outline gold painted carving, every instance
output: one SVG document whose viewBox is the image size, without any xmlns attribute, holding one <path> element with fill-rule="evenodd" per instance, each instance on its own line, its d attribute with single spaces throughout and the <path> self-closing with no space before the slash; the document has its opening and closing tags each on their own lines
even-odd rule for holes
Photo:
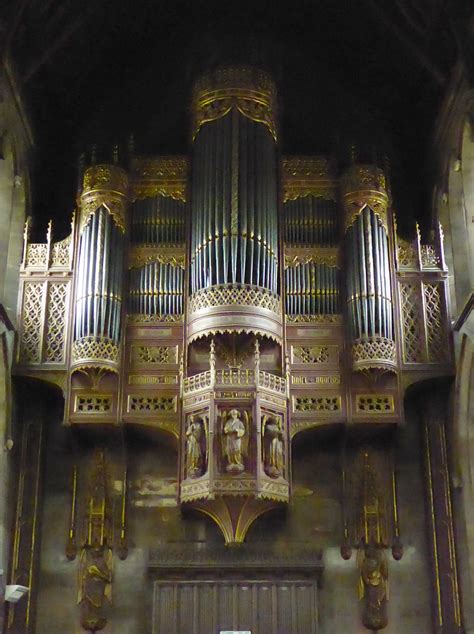
<svg viewBox="0 0 474 634">
<path fill-rule="evenodd" d="M 293 412 L 328 412 L 328 413 L 341 411 L 341 396 L 337 395 L 337 396 L 304 397 L 299 397 L 293 396 Z"/>
<path fill-rule="evenodd" d="M 199 310 L 215 307 L 228 305 L 253 306 L 260 308 L 264 308 L 273 312 L 279 314 L 280 310 L 280 300 L 278 297 L 264 289 L 250 286 L 226 285 L 215 286 L 210 289 L 204 289 L 195 293 L 190 297 L 189 308 L 190 315 Z"/>
<path fill-rule="evenodd" d="M 397 359 L 396 354 L 396 346 L 395 341 L 381 337 L 378 337 L 365 340 L 361 340 L 353 344 L 352 351 L 353 366 L 354 370 L 383 369 L 387 369 L 387 366 L 392 366 L 395 368 Z"/>
<path fill-rule="evenodd" d="M 301 315 L 288 315 L 287 313 L 286 318 L 287 323 L 317 323 L 334 324 L 338 324 L 342 323 L 342 316 L 341 314 Z"/>
<path fill-rule="evenodd" d="M 136 364 L 160 364 L 177 363 L 177 358 L 178 350 L 177 346 L 137 346 L 133 345 L 131 349 L 132 355 L 132 362 Z"/>
<path fill-rule="evenodd" d="M 296 266 L 310 263 L 321 264 L 333 267 L 340 267 L 340 250 L 337 248 L 304 248 L 304 247 L 297 250 L 285 250 L 284 265 L 285 269 Z"/>
<path fill-rule="evenodd" d="M 118 365 L 120 356 L 120 350 L 117 344 L 111 340 L 105 338 L 101 339 L 94 337 L 86 337 L 73 342 L 72 349 L 72 363 L 74 369 L 85 368 L 99 368 L 108 369 L 115 372 L 117 371 L 114 366 Z"/>
<path fill-rule="evenodd" d="M 355 221 L 363 209 L 367 206 L 376 214 L 387 231 L 387 210 L 389 200 L 386 187 L 386 180 L 383 171 L 376 167 L 371 165 L 353 165 L 344 175 L 341 180 L 341 185 L 343 197 L 344 215 L 344 230 L 346 231 Z"/>
<path fill-rule="evenodd" d="M 438 282 L 432 284 L 422 283 L 425 308 L 425 317 L 427 336 L 427 350 L 428 362 L 433 363 L 441 363 L 450 361 L 450 347 L 447 334 L 447 326 L 442 308 L 441 294 L 442 284 Z"/>
<path fill-rule="evenodd" d="M 317 345 L 315 346 L 292 346 L 291 350 L 293 363 L 312 364 L 319 364 L 334 363 L 338 361 L 338 345 Z"/>
<path fill-rule="evenodd" d="M 320 385 L 338 385 L 341 383 L 341 379 L 339 375 L 318 375 L 314 376 L 300 375 L 292 375 L 292 385 L 305 385 L 309 384 Z"/>
<path fill-rule="evenodd" d="M 101 206 L 105 207 L 113 218 L 119 229 L 123 232 L 125 231 L 125 211 L 128 189 L 128 177 L 126 172 L 121 168 L 117 166 L 107 165 L 97 165 L 89 168 L 85 171 L 83 183 L 83 191 L 81 197 L 81 204 L 80 227 L 81 233 L 87 224 L 90 216 Z"/>
<path fill-rule="evenodd" d="M 125 213 L 126 201 L 121 195 L 114 192 L 90 192 L 82 196 L 81 200 L 80 229 L 81 233 L 87 225 L 90 218 L 101 206 L 105 207 L 114 220 L 115 223 L 123 234 L 125 231 Z"/>
<path fill-rule="evenodd" d="M 82 414 L 103 414 L 111 411 L 112 405 L 112 394 L 86 394 L 82 395 L 75 395 L 74 412 Z"/>
<path fill-rule="evenodd" d="M 387 414 L 394 413 L 395 409 L 394 400 L 393 396 L 389 394 L 361 394 L 356 396 L 356 413 L 361 414 Z"/>
<path fill-rule="evenodd" d="M 180 314 L 174 315 L 158 315 L 136 314 L 128 314 L 127 319 L 128 323 L 133 324 L 142 324 L 165 323 L 171 323 L 182 324 L 184 320 L 184 315 Z"/>
<path fill-rule="evenodd" d="M 20 362 L 24 364 L 33 364 L 41 362 L 41 346 L 42 318 L 42 308 L 44 292 L 46 291 L 46 284 L 43 282 L 29 282 L 24 284 L 23 297 L 21 334 L 20 357 Z"/>
<path fill-rule="evenodd" d="M 177 400 L 176 396 L 168 397 L 154 397 L 143 395 L 128 395 L 128 412 L 138 412 L 142 414 L 171 413 L 170 412 L 176 413 L 177 409 Z"/>
<path fill-rule="evenodd" d="M 195 82 L 193 89 L 193 114 L 192 135 L 194 140 L 203 124 L 219 119 L 224 116 L 234 107 L 244 116 L 254 121 L 265 125 L 276 142 L 277 139 L 277 127 L 276 123 L 277 99 L 275 84 L 265 72 L 249 67 L 244 66 L 240 67 L 222 67 L 204 75 Z"/>
<path fill-rule="evenodd" d="M 155 262 L 163 264 L 168 264 L 185 269 L 185 258 L 186 260 L 184 246 L 180 245 L 176 245 L 171 248 L 160 248 L 141 246 L 136 246 L 132 247 L 129 257 L 129 268 L 138 268 L 150 263 Z"/>
<path fill-rule="evenodd" d="M 329 200 L 337 201 L 337 179 L 330 161 L 327 158 L 318 156 L 290 156 L 282 159 L 283 201 L 286 202 L 302 197 L 311 196 L 323 198 Z"/>
<path fill-rule="evenodd" d="M 138 157 L 134 159 L 133 168 L 133 174 L 131 186 L 131 200 L 141 199 L 159 196 L 171 197 L 175 200 L 186 202 L 186 192 L 188 176 L 188 161 L 187 157 L 181 156 L 161 156 L 159 157 Z"/>
<path fill-rule="evenodd" d="M 128 385 L 178 385 L 178 376 L 174 375 L 165 375 L 161 376 L 151 375 L 130 375 L 128 379 Z"/>
<path fill-rule="evenodd" d="M 421 298 L 419 284 L 411 283 L 400 283 L 401 312 L 403 335 L 402 341 L 403 347 L 403 359 L 405 363 L 423 363 L 425 359 L 422 303 Z"/>
</svg>

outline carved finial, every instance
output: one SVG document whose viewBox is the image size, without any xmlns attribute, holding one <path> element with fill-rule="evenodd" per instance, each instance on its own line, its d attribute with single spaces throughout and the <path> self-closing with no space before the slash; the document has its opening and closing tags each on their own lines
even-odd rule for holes
<svg viewBox="0 0 474 634">
<path fill-rule="evenodd" d="M 47 228 L 46 239 L 48 244 L 50 244 L 52 240 L 53 222 L 51 218 L 48 222 Z"/>
<path fill-rule="evenodd" d="M 351 161 L 353 164 L 357 162 L 357 149 L 355 144 L 351 144 L 350 151 L 350 157 Z"/>
<path fill-rule="evenodd" d="M 118 144 L 114 144 L 113 149 L 113 161 L 114 165 L 117 165 L 119 161 L 119 148 Z"/>
<path fill-rule="evenodd" d="M 213 338 L 210 343 L 210 355 L 209 353 L 210 367 L 211 369 L 215 369 L 216 356 L 215 349 L 215 343 Z"/>
<path fill-rule="evenodd" d="M 128 142 L 128 152 L 131 157 L 135 154 L 135 138 L 133 133 L 129 135 Z"/>
<path fill-rule="evenodd" d="M 417 221 L 415 227 L 416 231 L 417 239 L 420 243 L 421 241 L 421 235 L 420 226 L 418 222 Z"/>
<path fill-rule="evenodd" d="M 260 348 L 258 338 L 256 338 L 255 341 L 254 354 L 255 364 L 256 368 L 259 368 L 260 364 Z"/>
</svg>

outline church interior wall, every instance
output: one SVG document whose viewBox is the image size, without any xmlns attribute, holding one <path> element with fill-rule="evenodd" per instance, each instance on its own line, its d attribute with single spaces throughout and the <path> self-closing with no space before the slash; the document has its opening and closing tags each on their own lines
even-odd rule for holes
<svg viewBox="0 0 474 634">
<path fill-rule="evenodd" d="M 343 561 L 340 551 L 342 537 L 341 506 L 340 432 L 317 430 L 302 436 L 296 444 L 293 465 L 294 500 L 286 512 L 264 516 L 253 525 L 248 535 L 248 541 L 270 547 L 275 553 L 309 544 L 323 552 L 324 573 L 320 595 L 320 634 L 331 634 L 337 631 L 358 634 L 367 630 L 359 623 L 358 574 L 355 552 L 349 561 Z M 107 632 L 116 634 L 147 633 L 151 615 L 152 584 L 147 567 L 150 549 L 169 544 L 208 543 L 222 545 L 223 539 L 215 524 L 200 514 L 182 514 L 177 501 L 176 451 L 170 444 L 139 432 L 128 431 L 129 502 L 127 523 L 128 555 L 124 562 L 114 556 L 113 600 Z M 76 633 L 80 557 L 68 562 L 65 551 L 71 502 L 71 474 L 73 464 L 78 467 L 80 500 L 88 496 L 84 476 L 90 469 L 94 449 L 90 443 L 61 425 L 61 404 L 58 398 L 55 411 L 49 410 L 47 418 L 48 429 L 43 487 L 44 495 L 41 523 L 41 552 L 37 583 L 39 589 L 35 633 L 46 634 L 55 631 Z M 423 499 L 423 480 L 417 415 L 413 407 L 408 403 L 406 425 L 398 432 L 397 443 L 399 509 L 404 555 L 401 561 L 395 561 L 389 556 L 390 590 L 388 634 L 430 632 L 429 564 L 426 550 Z M 116 504 L 120 503 L 120 482 L 124 461 L 122 440 L 119 435 L 102 439 L 106 450 L 111 496 Z M 77 512 L 83 515 L 84 509 L 79 502 Z"/>
</svg>

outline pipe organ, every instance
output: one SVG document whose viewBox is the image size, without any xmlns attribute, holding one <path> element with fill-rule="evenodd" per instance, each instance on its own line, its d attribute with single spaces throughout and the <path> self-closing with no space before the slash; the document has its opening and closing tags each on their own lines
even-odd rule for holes
<svg viewBox="0 0 474 634">
<path fill-rule="evenodd" d="M 27 226 L 21 272 L 17 372 L 61 385 L 65 398 L 64 423 L 84 430 L 97 427 L 111 433 L 124 426 L 141 427 L 172 439 L 178 452 L 180 504 L 203 512 L 217 522 L 227 543 L 243 542 L 250 526 L 264 512 L 287 505 L 291 498 L 291 449 L 294 436 L 322 426 L 385 428 L 403 423 L 403 395 L 409 384 L 451 372 L 451 361 L 442 231 L 436 227 L 431 242 L 423 242 L 418 228 L 412 240 L 397 235 L 388 175 L 376 164 L 342 164 L 337 156 L 281 156 L 279 149 L 278 106 L 275 83 L 265 72 L 249 67 L 215 68 L 196 81 L 192 95 L 190 156 L 132 156 L 86 167 L 71 235 L 55 242 L 51 226 L 45 243 L 31 243 Z"/>
</svg>

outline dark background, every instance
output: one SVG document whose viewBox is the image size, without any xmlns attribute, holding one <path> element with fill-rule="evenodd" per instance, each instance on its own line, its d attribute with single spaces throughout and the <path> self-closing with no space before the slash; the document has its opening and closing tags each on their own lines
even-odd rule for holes
<svg viewBox="0 0 474 634">
<path fill-rule="evenodd" d="M 78 153 L 90 151 L 91 143 L 98 143 L 99 157 L 110 160 L 113 143 L 125 144 L 129 135 L 134 132 L 137 153 L 185 153 L 189 151 L 188 122 L 191 82 L 203 70 L 221 63 L 252 63 L 269 69 L 280 91 L 281 153 L 336 153 L 342 167 L 352 143 L 357 143 L 363 161 L 388 155 L 392 165 L 396 210 L 403 228 L 411 226 L 415 217 L 423 221 L 428 218 L 429 190 L 425 166 L 437 114 L 457 53 L 455 25 L 468 3 L 451 3 L 438 0 L 369 0 L 269 2 L 210 2 L 175 0 L 17 0 L 4 6 L 1 22 L 5 49 L 15 64 L 36 137 L 33 200 L 36 239 L 43 235 L 47 218 L 54 218 L 56 239 L 67 233 L 70 215 L 75 205 Z"/>
</svg>

